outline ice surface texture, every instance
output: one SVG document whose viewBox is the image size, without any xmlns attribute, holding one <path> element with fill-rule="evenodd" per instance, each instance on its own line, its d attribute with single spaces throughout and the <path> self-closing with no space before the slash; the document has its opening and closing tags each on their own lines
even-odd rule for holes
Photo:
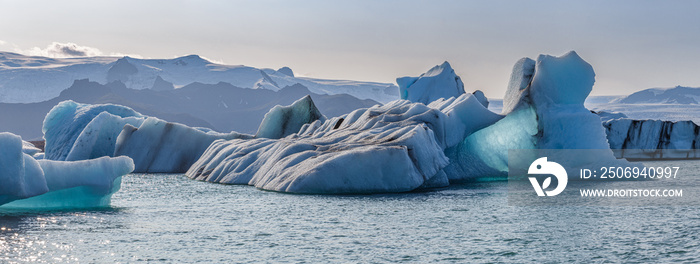
<svg viewBox="0 0 700 264">
<path fill-rule="evenodd" d="M 682 158 L 696 158 L 700 157 L 700 152 L 696 151 L 700 148 L 700 127 L 691 121 L 678 121 L 678 122 L 654 120 L 635 120 L 627 118 L 618 118 L 605 121 L 603 124 L 607 133 L 607 138 L 611 149 L 615 150 L 616 156 L 620 157 L 641 159 Z"/>
<path fill-rule="evenodd" d="M 262 121 L 257 133 L 255 137 L 262 138 L 267 138 L 276 139 L 284 137 L 297 132 L 305 124 L 318 120 L 325 121 L 326 117 L 324 117 L 316 107 L 310 96 L 308 95 L 296 101 L 291 106 L 275 106 L 267 113 Z"/>
<path fill-rule="evenodd" d="M 441 98 L 458 97 L 465 92 L 464 85 L 459 76 L 457 76 L 449 63 L 446 60 L 443 64 L 435 66 L 425 73 L 422 74 L 418 77 L 405 77 L 397 78 L 396 81 L 399 87 L 399 91 L 401 98 L 413 102 L 419 102 L 427 104 Z"/>
<path fill-rule="evenodd" d="M 36 160 L 22 151 L 22 141 L 20 137 L 9 133 L 0 133 L 0 183 L 0 208 L 31 208 L 50 209 L 83 208 L 108 206 L 112 194 L 119 190 L 121 181 L 120 177 L 133 171 L 134 165 L 131 159 L 127 157 L 120 157 L 112 158 L 106 157 L 97 159 L 71 162 L 63 161 Z"/>
<path fill-rule="evenodd" d="M 110 155 L 115 156 L 123 155 L 131 157 L 136 165 L 135 172 L 161 173 L 181 173 L 186 171 L 200 156 L 212 142 L 218 139 L 251 138 L 252 136 L 233 132 L 227 134 L 193 128 L 181 124 L 168 122 L 149 116 L 138 128 L 128 124 L 119 130 L 119 136 L 115 139 L 113 151 Z"/>
<path fill-rule="evenodd" d="M 105 144 L 110 144 L 105 141 L 115 141 L 124 124 L 138 125 L 144 118 L 141 114 L 128 107 L 110 104 L 100 105 L 92 105 L 82 104 L 71 101 L 63 101 L 54 107 L 45 117 L 43 128 L 45 143 L 45 158 L 52 160 L 66 160 L 73 149 L 77 148 L 74 154 L 70 155 L 72 160 L 86 159 L 93 157 L 83 149 L 89 149 L 93 146 L 97 146 L 99 154 L 110 153 Z"/>
<path fill-rule="evenodd" d="M 458 143 L 466 136 L 477 130 L 494 123 L 500 116 L 487 110 L 476 97 L 470 94 L 463 94 L 459 97 L 436 101 L 428 106 L 403 100 L 394 101 L 385 105 L 357 110 L 347 115 L 332 118 L 323 122 L 319 120 L 303 126 L 298 133 L 279 139 L 264 139 L 215 141 L 187 173 L 189 177 L 200 180 L 231 184 L 247 184 L 268 190 L 297 193 L 365 193 L 410 191 L 418 188 L 444 186 L 448 184 L 447 175 L 441 170 L 450 162 L 444 154 L 444 149 Z"/>
<path fill-rule="evenodd" d="M 592 67 L 572 51 L 560 57 L 540 55 L 536 61 L 525 57 L 515 64 L 503 103 L 503 113 L 507 116 L 495 124 L 473 134 L 456 146 L 446 151 L 448 157 L 454 161 L 445 171 L 449 174 L 459 177 L 454 180 L 493 176 L 503 176 L 507 175 L 508 150 L 513 149 L 610 149 L 599 117 L 585 108 L 583 104 L 593 87 L 595 74 Z M 569 161 L 558 161 L 568 168 L 575 168 L 587 163 L 611 164 L 626 163 L 615 159 L 611 150 L 609 155 L 595 157 L 597 160 L 576 160 L 576 156 Z"/>
<path fill-rule="evenodd" d="M 353 112 L 347 115 L 305 125 L 298 133 L 276 140 L 268 139 L 216 141 L 186 174 L 194 179 L 233 184 L 249 184 L 267 190 L 300 193 L 353 193 L 398 192 L 445 185 L 450 182 L 474 178 L 500 176 L 507 174 L 508 149 L 609 149 L 605 133 L 599 117 L 582 106 L 592 89 L 595 76 L 593 68 L 573 51 L 560 57 L 542 55 L 535 61 L 524 57 L 516 63 L 503 104 L 503 117 L 487 110 L 480 94 L 465 94 L 463 85 L 447 62 L 418 77 L 406 77 L 397 79 L 404 100 Z M 605 164 L 627 163 L 617 160 L 611 150 L 608 154 L 584 160 L 572 156 L 570 160 L 558 160 L 571 168 L 595 162 Z"/>
<path fill-rule="evenodd" d="M 399 192 L 428 187 L 446 186 L 449 182 L 481 177 L 504 176 L 507 172 L 508 149 L 608 149 L 606 136 L 599 117 L 586 109 L 582 104 L 592 89 L 595 75 L 591 66 L 572 51 L 560 57 L 541 55 L 536 61 L 526 58 L 519 60 L 515 65 L 503 106 L 504 118 L 487 110 L 479 95 L 465 94 L 461 82 L 447 62 L 416 78 L 410 77 L 397 79 L 403 97 L 409 101 L 395 101 L 385 105 L 355 111 L 347 115 L 305 125 L 298 133 L 278 139 L 215 141 L 186 174 L 195 179 L 232 184 L 250 184 L 262 189 L 298 193 L 354 193 Z M 596 162 L 608 164 L 625 163 L 616 159 L 611 150 L 609 155 L 598 156 L 591 160 L 571 159 L 563 162 L 569 167 Z M 285 119 L 278 119 L 277 123 L 285 123 Z"/>
<path fill-rule="evenodd" d="M 93 159 L 101 157 L 114 157 L 122 155 L 131 157 L 136 165 L 135 172 L 161 172 L 168 173 L 185 172 L 213 141 L 217 139 L 250 138 L 251 136 L 234 132 L 226 134 L 212 131 L 202 128 L 193 128 L 175 123 L 171 123 L 152 117 L 146 117 L 127 107 L 115 105 L 95 105 L 79 104 L 72 101 L 65 101 L 60 103 L 50 111 L 45 120 L 44 125 L 46 144 L 46 159 L 72 161 Z"/>
<path fill-rule="evenodd" d="M 0 205 L 14 200 L 21 199 L 38 195 L 48 192 L 48 188 L 39 164 L 30 156 L 23 152 L 23 143 L 20 137 L 10 133 L 0 133 L 0 164 Z"/>
<path fill-rule="evenodd" d="M 195 179 L 228 184 L 249 184 L 265 190 L 298 193 L 358 193 L 401 192 L 425 188 L 447 186 L 449 182 L 482 177 L 502 176 L 507 172 L 508 149 L 609 149 L 601 119 L 582 105 L 592 89 L 595 76 L 594 69 L 573 51 L 559 57 L 540 55 L 536 61 L 524 57 L 516 63 L 503 104 L 502 116 L 487 110 L 488 102 L 481 92 L 465 93 L 463 83 L 446 62 L 417 77 L 397 78 L 403 100 L 354 111 L 346 115 L 326 119 L 316 108 L 310 97 L 305 97 L 286 107 L 276 106 L 266 115 L 255 137 L 237 134 L 215 134 L 150 118 L 145 120 L 137 113 L 125 116 L 110 112 L 99 118 L 123 127 L 114 145 L 115 154 L 125 154 L 134 158 L 137 171 L 174 172 L 190 167 L 186 175 Z M 587 161 L 574 157 L 563 163 L 568 167 L 595 162 L 612 165 L 620 163 L 610 150 L 610 155 L 601 155 Z M 113 145 L 88 143 L 98 140 L 86 136 L 90 151 L 60 151 L 68 156 L 73 152 L 85 156 L 107 152 Z M 81 116 L 98 116 L 88 107 L 81 111 L 60 111 L 76 118 L 66 118 L 86 129 L 91 121 Z M 110 139 L 114 132 L 90 132 L 93 137 Z M 53 125 L 61 129 L 48 134 L 76 133 L 80 129 L 68 129 Z M 140 120 L 138 125 L 127 124 L 124 118 L 134 118 Z M 275 85 L 275 80 L 266 77 L 262 85 Z M 112 131 L 109 125 L 95 125 Z M 79 136 L 64 136 L 68 141 Z"/>
</svg>

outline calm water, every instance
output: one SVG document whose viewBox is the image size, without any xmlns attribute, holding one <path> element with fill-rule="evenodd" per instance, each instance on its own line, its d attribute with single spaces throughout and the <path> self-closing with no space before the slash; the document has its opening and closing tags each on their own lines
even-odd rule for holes
<svg viewBox="0 0 700 264">
<path fill-rule="evenodd" d="M 507 182 L 492 182 L 467 184 L 429 192 L 388 195 L 346 196 L 293 195 L 262 191 L 248 186 L 227 186 L 190 180 L 182 175 L 133 174 L 124 178 L 121 191 L 114 195 L 112 209 L 72 212 L 0 212 L 0 264 L 31 261 L 52 263 L 133 262 L 279 262 L 305 263 L 314 262 L 448 262 L 595 262 L 700 262 L 700 207 L 525 207 L 507 206 Z M 700 162 L 683 161 L 676 163 L 700 173 Z"/>
</svg>

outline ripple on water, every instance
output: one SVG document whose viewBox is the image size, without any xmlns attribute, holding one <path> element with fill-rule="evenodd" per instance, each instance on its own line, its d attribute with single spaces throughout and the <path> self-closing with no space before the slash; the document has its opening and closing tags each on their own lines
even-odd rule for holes
<svg viewBox="0 0 700 264">
<path fill-rule="evenodd" d="M 123 178 L 122 190 L 113 196 L 113 208 L 78 212 L 0 212 L 0 262 L 37 262 L 41 263 L 74 262 L 171 262 L 186 263 L 235 262 L 408 262 L 417 263 L 440 262 L 450 263 L 475 262 L 693 262 L 700 260 L 700 212 L 699 208 L 589 207 L 513 207 L 507 205 L 507 188 L 505 182 L 474 183 L 426 192 L 386 195 L 343 195 L 339 196 L 293 195 L 261 191 L 248 186 L 221 185 L 189 180 L 184 175 L 134 174 Z M 700 171 L 698 162 L 688 162 L 684 166 L 694 165 Z"/>
</svg>

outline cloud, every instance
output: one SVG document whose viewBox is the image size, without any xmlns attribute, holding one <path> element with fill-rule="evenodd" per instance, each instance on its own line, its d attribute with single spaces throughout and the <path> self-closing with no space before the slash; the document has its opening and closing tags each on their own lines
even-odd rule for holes
<svg viewBox="0 0 700 264">
<path fill-rule="evenodd" d="M 53 42 L 44 49 L 37 47 L 32 48 L 28 50 L 21 52 L 28 55 L 37 56 L 42 56 L 56 58 L 81 57 L 95 56 L 99 56 L 103 55 L 103 52 L 96 48 L 78 45 L 74 43 L 65 43 Z"/>
<path fill-rule="evenodd" d="M 135 58 L 145 58 L 142 56 L 137 54 L 117 53 L 103 53 L 100 49 L 92 47 L 78 45 L 78 44 L 68 42 L 68 43 L 53 42 L 45 48 L 34 47 L 30 49 L 21 49 L 16 45 L 12 44 L 15 48 L 15 52 L 32 56 L 41 56 L 55 58 L 87 57 L 98 56 L 123 57 L 127 56 Z M 0 45 L 8 43 L 0 40 Z"/>
<path fill-rule="evenodd" d="M 4 45 L 8 43 L 7 42 L 2 40 L 0 40 L 0 45 Z"/>
</svg>

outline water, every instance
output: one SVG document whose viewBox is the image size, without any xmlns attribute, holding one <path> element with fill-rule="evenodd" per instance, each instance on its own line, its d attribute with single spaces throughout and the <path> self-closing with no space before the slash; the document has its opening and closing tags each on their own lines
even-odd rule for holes
<svg viewBox="0 0 700 264">
<path fill-rule="evenodd" d="M 648 262 L 700 262 L 700 207 L 525 207 L 507 206 L 507 182 L 487 182 L 466 184 L 429 192 L 386 195 L 340 196 L 294 195 L 263 191 L 247 186 L 230 186 L 194 181 L 180 175 L 135 174 L 124 177 L 121 191 L 114 195 L 112 208 L 102 210 L 45 212 L 0 212 L 0 263 L 28 262 L 67 263 L 119 262 L 123 263 L 144 262 L 210 263 L 215 262 L 284 262 L 288 263 L 343 262 L 381 263 L 386 262 L 444 263 L 483 262 Z M 676 163 L 700 172 L 700 161 L 681 161 Z"/>
</svg>

